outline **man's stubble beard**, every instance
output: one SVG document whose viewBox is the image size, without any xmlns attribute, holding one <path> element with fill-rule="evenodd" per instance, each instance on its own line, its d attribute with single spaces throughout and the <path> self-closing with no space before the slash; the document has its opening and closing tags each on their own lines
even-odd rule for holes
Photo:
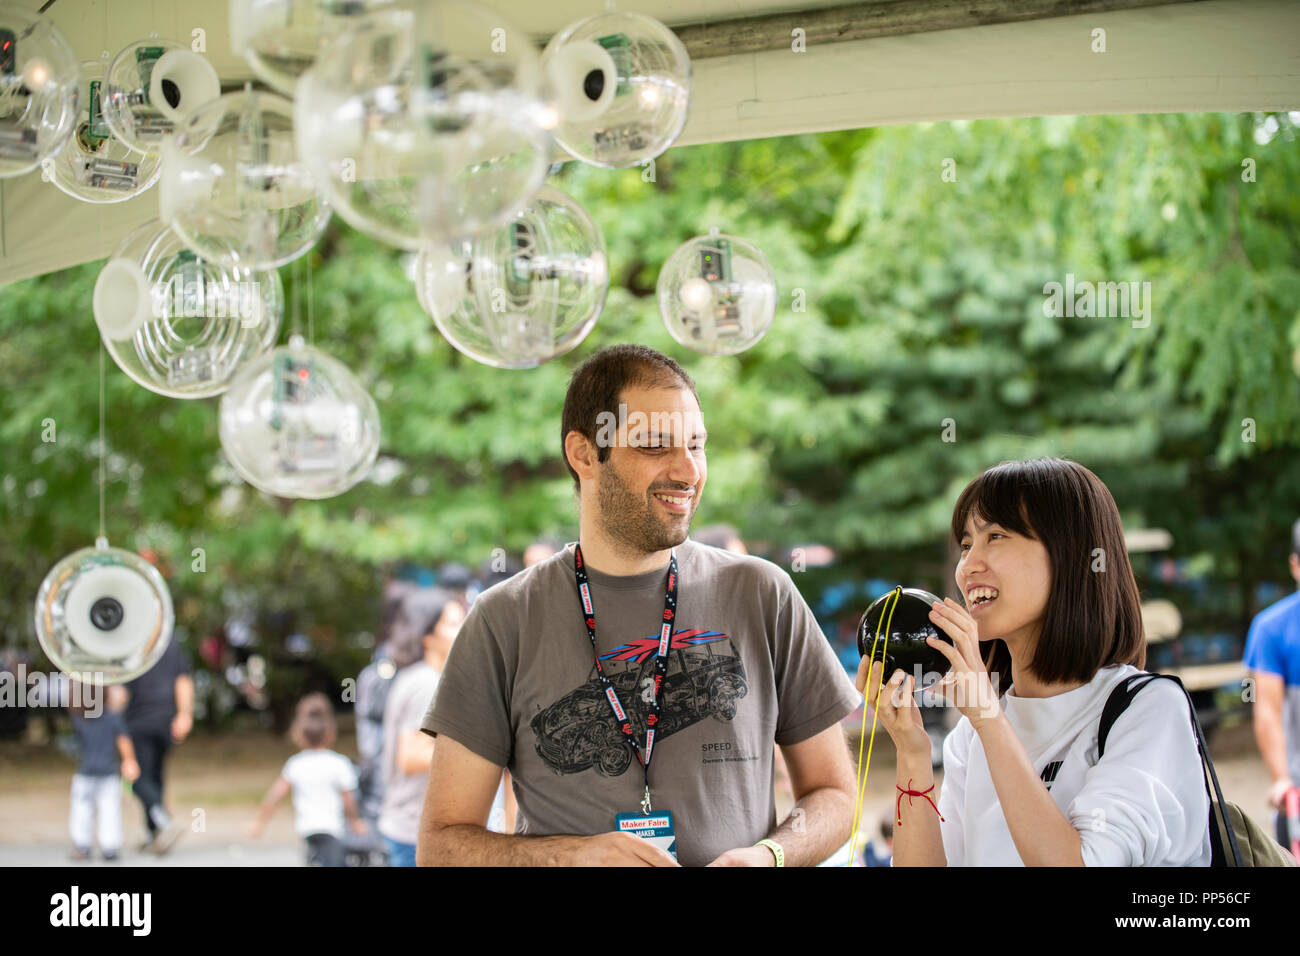
<svg viewBox="0 0 1300 956">
<path fill-rule="evenodd" d="M 652 503 L 645 497 L 639 497 L 627 487 L 611 461 L 601 463 L 601 476 L 598 488 L 598 521 L 603 532 L 616 547 L 635 555 L 654 553 L 676 547 L 685 540 L 698 503 L 698 497 L 694 494 L 691 499 L 691 509 L 679 526 L 656 518 Z M 665 493 L 671 493 L 673 489 L 660 489 Z"/>
</svg>

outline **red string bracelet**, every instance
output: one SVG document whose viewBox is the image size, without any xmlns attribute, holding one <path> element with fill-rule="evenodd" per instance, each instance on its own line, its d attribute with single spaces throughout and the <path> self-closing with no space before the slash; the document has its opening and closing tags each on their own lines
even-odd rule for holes
<svg viewBox="0 0 1300 956">
<path fill-rule="evenodd" d="M 896 825 L 901 827 L 901 801 L 903 796 L 908 796 L 910 807 L 912 804 L 912 797 L 917 796 L 924 797 L 935 810 L 942 822 L 946 822 L 933 800 L 929 795 L 934 788 L 934 783 L 924 791 L 911 789 L 913 780 L 909 777 L 908 790 L 896 785 L 896 789 L 899 791 L 896 803 Z"/>
</svg>

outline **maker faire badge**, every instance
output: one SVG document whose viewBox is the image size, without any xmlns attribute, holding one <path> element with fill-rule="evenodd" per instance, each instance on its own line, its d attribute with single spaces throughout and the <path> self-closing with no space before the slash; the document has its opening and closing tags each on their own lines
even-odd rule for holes
<svg viewBox="0 0 1300 956">
<path fill-rule="evenodd" d="M 675 832 L 672 815 L 670 811 L 647 814 L 638 813 L 620 814 L 615 817 L 618 831 L 631 833 L 645 840 L 665 851 L 677 861 Z"/>
</svg>

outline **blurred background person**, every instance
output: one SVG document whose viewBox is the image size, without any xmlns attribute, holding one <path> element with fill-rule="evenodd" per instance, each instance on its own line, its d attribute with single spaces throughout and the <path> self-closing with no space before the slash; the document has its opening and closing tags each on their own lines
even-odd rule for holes
<svg viewBox="0 0 1300 956">
<path fill-rule="evenodd" d="M 890 817 L 881 817 L 877 838 L 868 842 L 862 851 L 863 864 L 868 867 L 888 867 L 892 865 L 894 822 Z"/>
<path fill-rule="evenodd" d="M 126 725 L 120 713 L 104 706 L 104 690 L 82 684 L 78 692 L 71 694 L 68 706 L 80 753 L 78 766 L 71 785 L 69 828 L 73 844 L 72 859 L 82 861 L 90 859 L 97 827 L 99 849 L 105 861 L 117 861 L 123 841 L 122 822 L 122 778 L 133 782 L 140 774 Z M 96 706 L 86 706 L 89 690 L 97 690 Z"/>
<path fill-rule="evenodd" d="M 558 538 L 551 536 L 544 536 L 535 540 L 527 546 L 523 554 L 523 564 L 525 569 L 541 562 L 555 554 L 566 544 Z"/>
<path fill-rule="evenodd" d="M 734 526 L 726 524 L 713 524 L 700 529 L 689 536 L 698 543 L 722 549 L 740 555 L 749 555 L 748 550 L 738 531 Z"/>
<path fill-rule="evenodd" d="M 374 830 L 382 802 L 383 790 L 383 775 L 381 762 L 383 745 L 383 715 L 394 677 L 401 665 L 393 658 L 392 645 L 394 627 L 405 598 L 420 588 L 412 582 L 390 578 L 385 584 L 377 639 L 371 661 L 358 675 L 355 708 L 355 721 L 358 753 L 360 758 L 359 793 L 361 816 Z"/>
<path fill-rule="evenodd" d="M 398 668 L 392 657 L 389 643 L 385 641 L 376 646 L 371 661 L 358 675 L 355 708 L 356 739 L 359 756 L 359 798 L 362 817 L 373 826 L 377 819 L 383 796 L 383 779 L 381 763 L 383 738 L 383 712 Z"/>
<path fill-rule="evenodd" d="M 1300 589 L 1266 608 L 1255 617 L 1249 630 L 1244 653 L 1244 662 L 1254 680 L 1256 693 L 1253 708 L 1253 723 L 1256 741 L 1271 778 L 1266 801 L 1278 813 L 1275 820 L 1279 842 L 1288 847 L 1298 835 L 1289 833 L 1284 803 L 1287 794 L 1300 780 Z M 1292 577 L 1300 587 L 1300 519 L 1292 527 L 1289 566 Z"/>
<path fill-rule="evenodd" d="M 471 603 L 480 594 L 497 584 L 509 579 L 525 568 L 521 563 L 502 549 L 497 549 L 490 557 L 481 564 L 477 572 L 474 585 L 471 591 Z"/>
<path fill-rule="evenodd" d="M 467 565 L 457 562 L 448 562 L 439 566 L 435 574 L 435 586 L 439 589 L 448 593 L 465 607 L 469 606 L 471 593 L 475 585 L 473 572 Z"/>
<path fill-rule="evenodd" d="M 406 596 L 395 622 L 391 650 L 394 661 L 401 665 L 394 680 L 384 714 L 382 764 L 385 791 L 377 826 L 393 866 L 414 866 L 419 820 L 423 805 L 435 740 L 419 730 L 434 696 L 449 652 L 466 614 L 466 605 L 457 595 L 442 588 L 420 589 Z M 499 786 L 489 820 L 488 827 L 501 833 L 506 824 L 505 789 Z"/>
<path fill-rule="evenodd" d="M 173 638 L 157 663 L 142 675 L 123 685 L 126 701 L 124 716 L 139 768 L 139 775 L 133 783 L 133 792 L 142 805 L 148 837 L 141 846 L 141 850 L 159 855 L 167 853 L 183 831 L 183 827 L 174 821 L 164 806 L 164 768 L 171 746 L 183 742 L 191 731 L 193 720 L 194 688 L 189 657 L 178 641 Z"/>
<path fill-rule="evenodd" d="M 309 865 L 340 867 L 345 865 L 344 822 L 357 834 L 366 833 L 366 827 L 359 814 L 357 796 L 357 777 L 352 761 L 331 749 L 338 738 L 331 701 L 319 692 L 305 695 L 298 703 L 289 735 L 300 751 L 287 760 L 280 775 L 272 785 L 247 832 L 250 837 L 258 838 L 280 802 L 292 793 L 296 833 L 306 842 Z"/>
</svg>

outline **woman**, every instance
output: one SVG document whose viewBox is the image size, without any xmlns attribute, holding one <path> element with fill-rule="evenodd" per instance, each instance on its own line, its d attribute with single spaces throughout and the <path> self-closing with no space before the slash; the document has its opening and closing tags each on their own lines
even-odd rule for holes
<svg viewBox="0 0 1300 956">
<path fill-rule="evenodd" d="M 376 826 L 388 850 L 391 865 L 414 867 L 418 824 L 424 799 L 434 740 L 419 730 L 435 693 L 446 661 L 467 609 L 452 593 L 440 588 L 419 588 L 405 594 L 393 623 L 390 653 L 398 669 L 384 706 L 381 763 L 384 792 Z"/>
<path fill-rule="evenodd" d="M 455 593 L 439 588 L 421 588 L 406 595 L 394 622 L 391 654 L 400 667 L 385 705 L 383 724 L 384 743 L 381 760 L 384 776 L 384 794 L 377 824 L 393 866 L 415 866 L 418 825 L 424 802 L 435 741 L 420 729 L 433 701 L 447 659 L 466 614 L 466 607 Z M 503 782 L 498 788 L 487 825 L 493 832 L 506 832 L 508 822 L 507 786 Z"/>
<path fill-rule="evenodd" d="M 1103 760 L 1097 761 L 1097 723 L 1110 690 L 1143 667 L 1146 655 L 1137 588 L 1125 549 L 1119 514 L 1110 492 L 1086 467 L 1056 458 L 999 464 L 969 483 L 955 506 L 951 531 L 961 551 L 954 578 L 966 606 L 949 599 L 934 604 L 929 619 L 954 640 L 953 646 L 932 637 L 928 642 L 946 656 L 952 668 L 937 690 L 964 715 L 944 745 L 944 782 L 936 804 L 930 751 L 911 677 L 897 670 L 877 697 L 882 665 L 864 659 L 857 680 L 899 752 L 894 865 L 1209 865 L 1208 800 L 1187 700 L 1171 681 L 1155 681 L 1144 687 L 1110 731 Z"/>
</svg>

